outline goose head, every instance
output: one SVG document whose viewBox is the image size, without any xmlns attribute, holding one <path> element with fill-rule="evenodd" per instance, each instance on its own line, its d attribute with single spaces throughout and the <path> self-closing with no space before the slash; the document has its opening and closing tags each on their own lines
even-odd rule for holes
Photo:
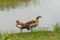
<svg viewBox="0 0 60 40">
<path fill-rule="evenodd" d="M 36 19 L 39 20 L 37 19 L 41 18 L 41 16 L 37 16 Z"/>
</svg>

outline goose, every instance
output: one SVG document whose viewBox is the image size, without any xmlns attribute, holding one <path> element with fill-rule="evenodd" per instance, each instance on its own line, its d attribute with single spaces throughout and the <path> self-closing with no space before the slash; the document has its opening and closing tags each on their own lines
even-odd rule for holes
<svg viewBox="0 0 60 40">
<path fill-rule="evenodd" d="M 30 28 L 32 33 L 32 28 L 35 27 L 37 27 L 39 22 L 39 18 L 41 18 L 41 16 L 37 16 L 35 20 L 31 20 L 29 21 L 24 23 L 19 21 L 18 19 L 16 22 L 16 27 L 20 28 L 21 30 L 20 29 L 21 33 L 23 28 L 24 30 L 26 28 L 28 31 Z"/>
<path fill-rule="evenodd" d="M 41 18 L 41 16 L 37 16 L 36 19 L 37 20 L 31 20 L 25 23 L 25 24 L 29 24 L 29 27 L 31 30 L 32 33 L 32 28 L 35 27 L 37 27 L 39 22 L 39 18 Z"/>
</svg>

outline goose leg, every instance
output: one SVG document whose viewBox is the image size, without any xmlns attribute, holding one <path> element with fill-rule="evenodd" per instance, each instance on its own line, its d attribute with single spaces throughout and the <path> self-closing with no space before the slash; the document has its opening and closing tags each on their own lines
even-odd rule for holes
<svg viewBox="0 0 60 40">
<path fill-rule="evenodd" d="M 30 27 L 31 31 L 32 33 L 32 27 Z"/>
<path fill-rule="evenodd" d="M 22 27 L 20 30 L 20 33 L 22 33 Z"/>
</svg>

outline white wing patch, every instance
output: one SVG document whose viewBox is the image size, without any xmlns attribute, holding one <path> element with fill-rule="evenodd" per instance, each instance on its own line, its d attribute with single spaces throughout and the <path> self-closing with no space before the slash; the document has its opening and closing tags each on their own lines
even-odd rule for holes
<svg viewBox="0 0 60 40">
<path fill-rule="evenodd" d="M 20 25 L 18 25 L 18 27 L 23 27 Z"/>
</svg>

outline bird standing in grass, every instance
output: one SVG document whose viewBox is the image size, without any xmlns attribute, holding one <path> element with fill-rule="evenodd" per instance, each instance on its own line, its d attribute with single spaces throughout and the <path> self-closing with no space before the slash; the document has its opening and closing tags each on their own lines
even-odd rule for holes
<svg viewBox="0 0 60 40">
<path fill-rule="evenodd" d="M 32 28 L 35 27 L 37 27 L 39 22 L 39 18 L 41 18 L 41 16 L 37 16 L 36 19 L 37 20 L 31 20 L 25 23 L 21 22 L 18 20 L 16 22 L 16 27 L 20 28 L 21 30 L 20 29 L 21 33 L 23 28 L 24 30 L 26 28 L 28 31 L 30 28 L 32 33 Z"/>
</svg>

